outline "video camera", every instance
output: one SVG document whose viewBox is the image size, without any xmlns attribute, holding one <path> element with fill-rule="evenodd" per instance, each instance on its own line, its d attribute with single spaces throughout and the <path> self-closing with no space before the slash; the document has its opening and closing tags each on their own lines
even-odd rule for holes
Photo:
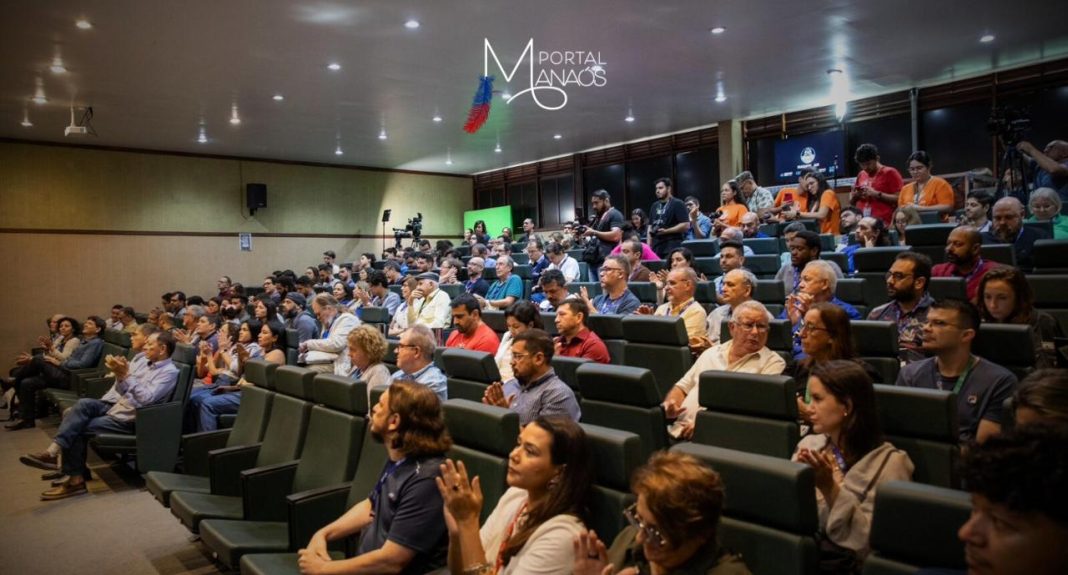
<svg viewBox="0 0 1068 575">
<path fill-rule="evenodd" d="M 415 218 L 409 218 L 407 225 L 403 228 L 393 228 L 396 245 L 397 249 L 402 247 L 402 239 L 407 238 L 412 238 L 413 242 L 418 241 L 421 237 L 423 221 L 423 215 L 420 211 Z"/>
<path fill-rule="evenodd" d="M 1010 106 L 996 106 L 992 111 L 987 123 L 988 134 L 997 136 L 1005 147 L 1012 147 L 1022 140 L 1022 135 L 1031 129 L 1031 119 L 1024 110 Z"/>
</svg>

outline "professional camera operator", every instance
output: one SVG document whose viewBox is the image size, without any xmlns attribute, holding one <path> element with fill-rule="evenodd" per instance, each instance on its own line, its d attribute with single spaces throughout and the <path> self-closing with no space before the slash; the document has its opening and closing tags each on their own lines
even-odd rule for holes
<svg viewBox="0 0 1068 575">
<path fill-rule="evenodd" d="M 670 178 L 659 178 L 655 184 L 655 192 L 658 199 L 650 208 L 650 222 L 647 242 L 661 259 L 667 259 L 670 253 L 676 248 L 681 246 L 684 236 L 690 225 L 688 213 L 683 201 L 672 196 L 672 184 Z"/>
<path fill-rule="evenodd" d="M 590 238 L 589 243 L 584 250 L 583 259 L 589 265 L 591 281 L 598 276 L 598 269 L 621 239 L 624 220 L 623 214 L 611 205 L 611 197 L 605 189 L 599 189 L 591 194 L 591 205 L 596 215 L 596 219 L 593 224 L 584 231 L 583 235 Z"/>
<path fill-rule="evenodd" d="M 1048 143 L 1043 150 L 1039 150 L 1031 143 L 1027 141 L 1020 141 L 1015 148 L 1031 159 L 1031 167 L 1034 171 L 1033 181 L 1034 189 L 1046 187 L 1054 189 L 1060 197 L 1063 203 L 1068 203 L 1068 142 L 1061 140 L 1055 140 Z"/>
</svg>

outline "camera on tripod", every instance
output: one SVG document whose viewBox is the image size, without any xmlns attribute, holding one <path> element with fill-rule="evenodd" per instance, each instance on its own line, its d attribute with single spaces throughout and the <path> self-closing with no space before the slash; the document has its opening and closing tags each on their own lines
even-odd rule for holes
<svg viewBox="0 0 1068 575">
<path fill-rule="evenodd" d="M 1005 147 L 1013 147 L 1022 140 L 1023 134 L 1031 129 L 1031 117 L 1022 109 L 1010 106 L 995 106 L 992 111 L 987 123 L 988 134 L 997 136 Z"/>
<path fill-rule="evenodd" d="M 417 216 L 409 219 L 407 225 L 403 228 L 393 228 L 396 245 L 398 249 L 402 247 L 402 239 L 407 238 L 412 238 L 413 242 L 417 242 L 421 237 L 423 221 L 423 217 L 422 213 L 417 213 Z"/>
</svg>

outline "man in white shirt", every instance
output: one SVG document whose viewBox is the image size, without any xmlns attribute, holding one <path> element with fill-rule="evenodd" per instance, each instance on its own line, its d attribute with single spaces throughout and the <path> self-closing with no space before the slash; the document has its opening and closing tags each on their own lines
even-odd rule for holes
<svg viewBox="0 0 1068 575">
<path fill-rule="evenodd" d="M 432 329 L 443 329 L 449 324 L 451 317 L 451 298 L 438 287 L 439 278 L 438 274 L 429 272 L 417 275 L 418 287 L 410 292 L 408 300 L 408 326 L 422 324 Z"/>
<path fill-rule="evenodd" d="M 338 369 L 343 370 L 348 368 L 347 341 L 348 334 L 356 327 L 360 325 L 360 320 L 343 306 L 331 294 L 319 293 L 312 301 L 312 309 L 320 323 L 321 329 L 318 338 L 299 343 L 300 358 L 298 362 L 307 364 L 308 368 L 321 373 L 338 373 Z"/>
<path fill-rule="evenodd" d="M 557 269 L 562 272 L 567 283 L 579 280 L 580 267 L 577 261 L 566 253 L 562 245 L 556 242 L 552 242 L 546 246 L 546 254 L 552 264 L 546 269 Z"/>
</svg>

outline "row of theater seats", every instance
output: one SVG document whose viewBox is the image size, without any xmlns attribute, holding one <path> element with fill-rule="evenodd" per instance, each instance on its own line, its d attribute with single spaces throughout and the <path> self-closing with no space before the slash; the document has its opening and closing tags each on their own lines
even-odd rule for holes
<svg viewBox="0 0 1068 575">
<path fill-rule="evenodd" d="M 146 476 L 149 491 L 202 540 L 224 566 L 256 574 L 295 572 L 295 551 L 305 545 L 315 531 L 369 494 L 385 462 L 385 451 L 368 433 L 368 393 L 364 383 L 289 366 L 278 367 L 255 359 L 248 364 L 247 377 L 257 386 L 246 391 L 233 428 L 182 437 L 185 474 L 153 471 Z M 818 550 L 814 479 L 811 468 L 783 458 L 692 442 L 672 447 L 705 461 L 722 475 L 727 497 L 720 537 L 724 545 L 741 553 L 752 573 L 805 574 L 817 572 Z M 865 574 L 911 573 L 919 567 L 963 568 L 963 550 L 953 535 L 970 510 L 966 493 L 919 483 L 889 483 L 877 491 L 871 541 L 875 553 L 865 567 Z M 583 425 L 591 445 L 596 473 L 590 526 L 609 542 L 625 524 L 621 511 L 634 500 L 629 490 L 630 475 L 649 455 L 643 437 L 617 418 L 597 419 L 597 400 L 585 400 Z M 485 497 L 483 519 L 506 488 L 507 459 L 518 435 L 518 418 L 513 412 L 463 399 L 449 399 L 443 409 L 454 444 L 448 455 L 464 461 L 472 474 L 480 476 Z M 584 365 L 577 371 L 583 381 L 629 369 L 616 366 Z M 331 548 L 339 557 L 353 553 L 353 541 L 344 541 Z M 381 389 L 371 390 L 371 403 L 376 402 Z M 604 390 L 623 381 L 618 379 L 601 385 Z"/>
</svg>

